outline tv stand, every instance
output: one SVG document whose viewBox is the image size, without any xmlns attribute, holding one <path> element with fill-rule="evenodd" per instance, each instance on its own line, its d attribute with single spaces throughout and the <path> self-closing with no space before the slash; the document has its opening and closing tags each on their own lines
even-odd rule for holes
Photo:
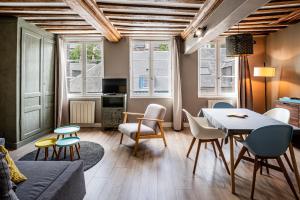
<svg viewBox="0 0 300 200">
<path fill-rule="evenodd" d="M 102 127 L 103 129 L 112 128 L 117 128 L 119 124 L 123 123 L 123 114 L 127 109 L 127 95 L 125 94 L 103 94 L 101 98 L 101 107 Z"/>
</svg>

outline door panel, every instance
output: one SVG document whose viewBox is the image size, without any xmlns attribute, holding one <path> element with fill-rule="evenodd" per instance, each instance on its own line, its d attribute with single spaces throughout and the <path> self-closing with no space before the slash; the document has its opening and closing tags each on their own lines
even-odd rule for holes
<svg viewBox="0 0 300 200">
<path fill-rule="evenodd" d="M 43 95 L 44 103 L 44 111 L 43 128 L 46 129 L 53 128 L 54 126 L 54 96 L 55 90 L 54 86 L 55 76 L 54 55 L 54 48 L 55 50 L 54 42 L 45 38 L 44 41 L 44 49 L 43 70 L 43 83 L 44 97 Z"/>
<path fill-rule="evenodd" d="M 21 54 L 21 104 L 21 140 L 25 139 L 41 131 L 42 123 L 42 85 L 42 79 L 41 54 L 42 40 L 41 36 L 35 33 L 25 29 L 22 29 Z"/>
</svg>

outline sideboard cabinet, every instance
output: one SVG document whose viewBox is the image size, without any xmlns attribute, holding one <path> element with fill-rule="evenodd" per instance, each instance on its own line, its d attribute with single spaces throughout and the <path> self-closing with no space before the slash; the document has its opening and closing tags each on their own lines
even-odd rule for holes
<svg viewBox="0 0 300 200">
<path fill-rule="evenodd" d="M 300 127 L 300 104 L 287 102 L 276 101 L 275 106 L 275 107 L 280 108 L 284 108 L 290 111 L 290 119 L 289 123 L 292 125 L 299 127 Z"/>
<path fill-rule="evenodd" d="M 24 21 L 23 19 L 14 17 L 2 17 L 0 20 L 0 85 L 0 136 L 5 138 L 9 147 L 16 148 L 31 141 L 52 130 L 54 126 L 54 83 L 55 65 L 54 60 L 55 42 L 54 35 Z"/>
</svg>

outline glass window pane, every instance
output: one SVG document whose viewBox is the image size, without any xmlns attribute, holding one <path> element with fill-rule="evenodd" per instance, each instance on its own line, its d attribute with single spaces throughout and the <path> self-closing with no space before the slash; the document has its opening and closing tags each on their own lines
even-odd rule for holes
<svg viewBox="0 0 300 200">
<path fill-rule="evenodd" d="M 149 46 L 150 46 L 149 42 L 138 40 L 137 40 L 133 42 L 132 53 L 132 85 L 133 93 L 137 95 L 142 94 L 148 94 L 149 92 L 149 76 L 150 70 L 149 61 L 150 55 Z"/>
<path fill-rule="evenodd" d="M 74 93 L 74 94 L 78 93 L 82 93 L 82 78 L 80 77 L 76 77 L 72 78 L 67 78 L 67 83 L 68 93 L 72 93 L 70 94 Z"/>
<path fill-rule="evenodd" d="M 216 77 L 217 79 L 216 68 L 216 64 L 217 66 L 216 59 L 216 45 L 213 43 L 208 43 L 201 46 L 199 50 L 199 79 L 200 79 L 199 84 L 199 90 L 201 95 L 216 95 L 217 89 L 217 84 Z"/>
<path fill-rule="evenodd" d="M 221 93 L 234 93 L 235 91 L 235 77 L 222 77 L 220 83 L 221 81 L 221 85 L 220 87 Z"/>
<path fill-rule="evenodd" d="M 153 51 L 153 62 L 152 60 L 153 68 L 153 86 L 154 90 L 153 92 L 157 94 L 162 94 L 166 95 L 170 94 L 171 69 L 170 66 L 170 50 L 169 43 L 166 41 L 154 41 L 153 43 L 152 41 Z"/>
<path fill-rule="evenodd" d="M 226 48 L 225 44 L 222 44 L 220 48 L 220 75 L 223 76 L 235 76 L 235 58 L 233 57 L 227 57 L 226 54 Z"/>
<path fill-rule="evenodd" d="M 102 82 L 102 81 L 100 77 L 87 77 L 86 80 L 86 93 L 99 93 L 101 92 L 102 84 L 101 86 Z"/>
<path fill-rule="evenodd" d="M 101 48 L 100 43 L 87 43 L 86 46 L 86 77 L 98 77 L 102 76 L 102 72 L 101 67 L 103 66 L 102 63 L 102 59 Z"/>
</svg>

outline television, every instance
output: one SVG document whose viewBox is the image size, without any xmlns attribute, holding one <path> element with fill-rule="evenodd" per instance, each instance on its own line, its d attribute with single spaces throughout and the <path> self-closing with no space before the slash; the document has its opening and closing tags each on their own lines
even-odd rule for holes
<svg viewBox="0 0 300 200">
<path fill-rule="evenodd" d="M 102 93 L 107 94 L 123 94 L 127 93 L 127 79 L 125 78 L 103 78 L 102 81 Z"/>
</svg>

